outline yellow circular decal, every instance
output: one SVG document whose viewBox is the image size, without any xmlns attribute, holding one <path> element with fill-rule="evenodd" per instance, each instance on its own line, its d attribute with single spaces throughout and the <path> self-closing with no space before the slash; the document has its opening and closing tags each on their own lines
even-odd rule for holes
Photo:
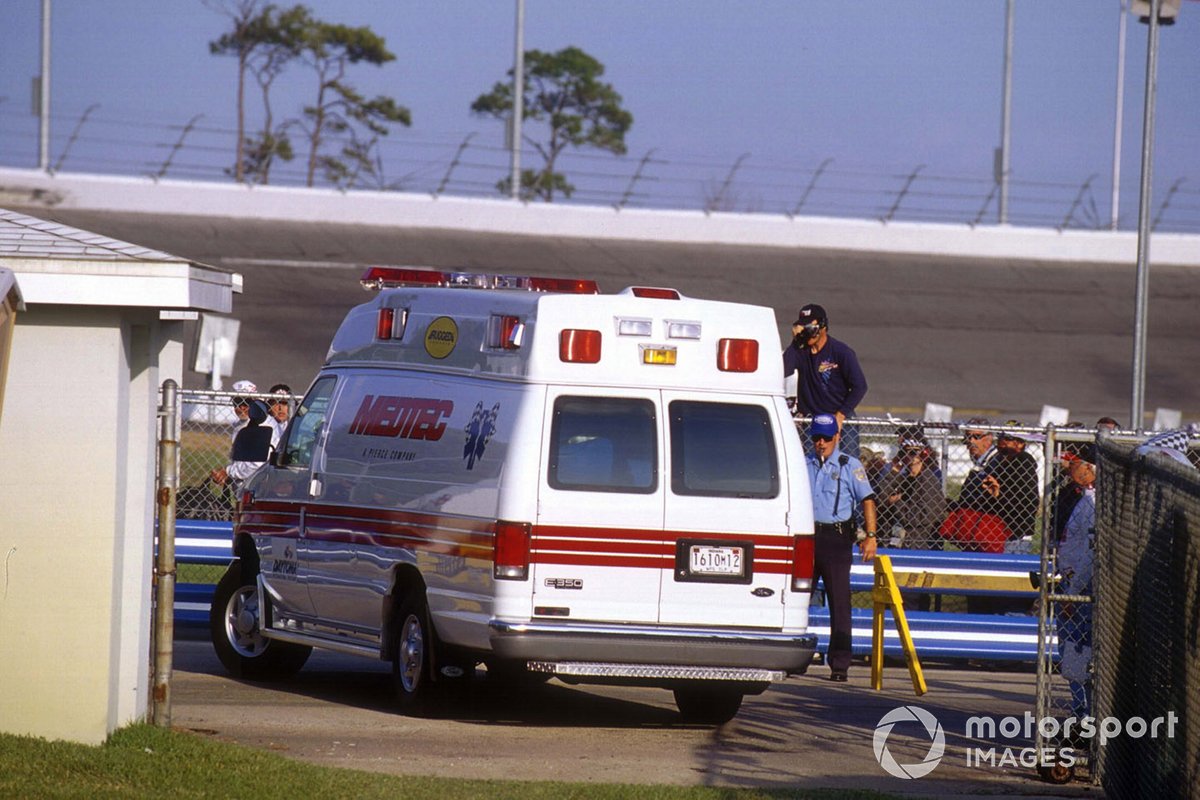
<svg viewBox="0 0 1200 800">
<path fill-rule="evenodd" d="M 447 357 L 456 346 L 458 335 L 457 326 L 453 319 L 443 316 L 432 321 L 426 331 L 424 343 L 427 354 L 436 359 L 442 359 Z"/>
</svg>

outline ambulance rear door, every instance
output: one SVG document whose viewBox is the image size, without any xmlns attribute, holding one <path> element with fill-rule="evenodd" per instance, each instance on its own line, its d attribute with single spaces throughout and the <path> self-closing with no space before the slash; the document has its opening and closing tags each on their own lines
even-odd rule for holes
<svg viewBox="0 0 1200 800">
<path fill-rule="evenodd" d="M 774 400 L 766 396 L 663 391 L 663 409 L 666 414 L 665 517 L 666 538 L 673 569 L 664 576 L 661 594 L 660 623 L 675 624 L 781 628 L 784 620 L 784 601 L 790 566 L 790 540 L 787 523 L 789 497 L 784 451 Z"/>
<path fill-rule="evenodd" d="M 661 576 L 668 561 L 662 543 L 665 483 L 662 471 L 663 434 L 659 390 L 551 387 L 548 391 L 538 495 L 538 511 L 531 544 L 533 617 L 606 622 L 656 623 Z"/>
</svg>

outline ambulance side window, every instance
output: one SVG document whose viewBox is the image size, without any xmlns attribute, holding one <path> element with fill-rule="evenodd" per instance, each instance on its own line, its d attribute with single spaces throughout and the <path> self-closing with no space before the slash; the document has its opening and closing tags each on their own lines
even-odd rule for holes
<svg viewBox="0 0 1200 800">
<path fill-rule="evenodd" d="M 311 467 L 314 449 L 324 429 L 335 382 L 334 377 L 325 377 L 316 382 L 299 406 L 295 416 L 288 429 L 287 439 L 281 448 L 280 466 L 293 467 Z"/>
<path fill-rule="evenodd" d="M 770 418 L 765 408 L 755 405 L 682 401 L 672 401 L 669 407 L 672 462 L 671 487 L 673 494 L 724 497 L 772 498 L 779 494 L 779 467 Z"/>
<path fill-rule="evenodd" d="M 571 491 L 642 493 L 656 492 L 658 483 L 657 425 L 655 404 L 649 400 L 623 398 L 563 396 L 555 400 L 551 432 L 551 450 L 547 480 L 552 488 Z"/>
</svg>

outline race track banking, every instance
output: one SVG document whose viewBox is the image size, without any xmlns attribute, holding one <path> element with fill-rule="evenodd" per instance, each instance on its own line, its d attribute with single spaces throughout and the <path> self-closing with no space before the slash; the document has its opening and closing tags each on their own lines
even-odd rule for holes
<svg viewBox="0 0 1200 800">
<path fill-rule="evenodd" d="M 977 412 L 1035 422 L 1043 403 L 1069 408 L 1073 419 L 1089 423 L 1104 414 L 1128 421 L 1132 375 L 1134 265 L 971 259 L 761 247 L 691 245 L 514 236 L 394 227 L 303 224 L 41 208 L 25 212 L 244 274 L 245 294 L 235 297 L 233 315 L 242 321 L 235 376 L 252 378 L 261 388 L 281 380 L 302 392 L 321 364 L 334 329 L 349 307 L 368 299 L 356 280 L 365 264 L 420 265 L 482 271 L 595 278 L 605 292 L 633 285 L 667 285 L 689 295 L 766 305 L 775 309 L 783 341 L 800 304 L 819 301 L 831 314 L 831 333 L 856 348 L 871 386 L 860 415 L 919 416 L 928 401 L 954 406 L 958 419 Z M 1182 410 L 1187 420 L 1200 417 L 1196 375 L 1200 362 L 1200 268 L 1151 266 L 1146 406 L 1149 415 L 1159 406 Z M 189 371 L 184 386 L 203 388 L 205 377 Z"/>
</svg>

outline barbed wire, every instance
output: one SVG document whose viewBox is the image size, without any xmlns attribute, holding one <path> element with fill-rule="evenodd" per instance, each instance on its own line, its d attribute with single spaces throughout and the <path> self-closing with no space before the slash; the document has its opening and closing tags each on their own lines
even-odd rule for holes
<svg viewBox="0 0 1200 800">
<path fill-rule="evenodd" d="M 741 153 L 734 157 L 671 153 L 659 147 L 622 156 L 584 151 L 561 154 L 556 167 L 574 187 L 569 196 L 558 194 L 553 202 L 667 210 L 820 216 L 978 225 L 994 222 L 997 214 L 996 183 L 992 175 L 962 174 L 925 164 L 907 168 L 865 167 L 825 158 L 806 164 Z M 92 172 L 207 181 L 230 181 L 236 130 L 198 115 L 179 123 L 107 116 L 103 107 L 92 105 L 79 114 L 52 114 L 50 157 L 53 171 Z M 472 131 L 443 134 L 397 129 L 377 141 L 377 171 L 360 176 L 344 190 L 366 189 L 428 193 L 434 196 L 505 197 L 498 187 L 510 176 L 510 150 Z M 1059 229 L 1108 229 L 1108 197 L 1092 173 L 1077 180 L 1013 174 L 1009 183 L 1009 224 Z M 1167 176 L 1161 181 L 1152 216 L 1155 231 L 1200 233 L 1200 184 L 1182 176 Z M 0 164 L 31 167 L 38 142 L 36 118 L 0 114 Z M 276 162 L 268 173 L 272 186 L 303 186 L 307 177 L 306 141 L 296 139 L 296 159 Z M 526 169 L 541 163 L 529 148 L 521 156 Z M 1119 227 L 1132 228 L 1136 222 L 1132 208 L 1120 218 Z M 350 140 L 327 136 L 326 144 L 334 153 Z M 333 185 L 318 174 L 317 185 Z"/>
</svg>

